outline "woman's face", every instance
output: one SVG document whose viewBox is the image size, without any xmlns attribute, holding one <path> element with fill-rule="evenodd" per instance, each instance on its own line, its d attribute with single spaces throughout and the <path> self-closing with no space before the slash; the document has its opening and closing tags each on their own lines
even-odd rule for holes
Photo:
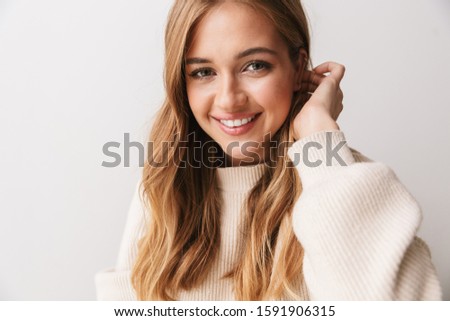
<svg viewBox="0 0 450 321">
<path fill-rule="evenodd" d="M 189 103 L 195 118 L 204 131 L 221 146 L 225 153 L 232 158 L 233 166 L 239 166 L 243 160 L 247 163 L 256 163 L 264 160 L 263 148 L 256 145 L 269 140 L 268 135 L 274 136 L 288 115 L 294 90 L 298 90 L 301 77 L 302 62 L 293 63 L 290 58 L 287 46 L 273 25 L 269 20 L 246 5 L 230 2 L 226 2 L 212 9 L 201 21 L 194 32 L 189 50 L 186 56 L 186 81 Z"/>
</svg>

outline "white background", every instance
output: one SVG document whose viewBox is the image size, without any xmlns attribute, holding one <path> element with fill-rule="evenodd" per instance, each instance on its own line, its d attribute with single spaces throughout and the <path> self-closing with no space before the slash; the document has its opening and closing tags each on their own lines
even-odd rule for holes
<svg viewBox="0 0 450 321">
<path fill-rule="evenodd" d="M 124 0 L 91 0 L 63 1 L 0 0 L 0 300 L 95 300 L 94 275 L 96 271 L 114 265 L 130 200 L 141 171 L 136 152 L 130 167 L 104 168 L 101 161 L 111 161 L 102 152 L 102 146 L 108 141 L 124 142 L 124 133 L 130 133 L 132 140 L 143 142 L 148 133 L 152 117 L 163 100 L 162 68 L 163 52 L 163 32 L 167 13 L 172 1 Z M 315 66 L 327 60 L 337 61 L 348 67 L 344 82 L 345 106 L 339 122 L 350 145 L 372 158 L 390 165 L 422 206 L 424 218 L 419 234 L 429 244 L 444 290 L 444 298 L 450 301 L 450 57 L 450 0 L 393 0 L 372 1 L 350 0 L 306 0 L 304 4 L 311 20 L 313 45 L 312 55 Z"/>
</svg>

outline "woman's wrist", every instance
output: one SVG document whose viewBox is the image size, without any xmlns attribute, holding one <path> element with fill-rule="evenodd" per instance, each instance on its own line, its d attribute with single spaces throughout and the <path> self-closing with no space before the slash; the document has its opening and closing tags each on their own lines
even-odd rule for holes
<svg viewBox="0 0 450 321">
<path fill-rule="evenodd" d="M 331 116 L 327 115 L 326 116 L 322 115 L 315 115 L 315 113 L 309 113 L 302 116 L 300 122 L 294 124 L 294 139 L 299 140 L 303 138 L 311 135 L 317 132 L 326 131 L 330 131 L 341 130 L 336 122 Z"/>
</svg>

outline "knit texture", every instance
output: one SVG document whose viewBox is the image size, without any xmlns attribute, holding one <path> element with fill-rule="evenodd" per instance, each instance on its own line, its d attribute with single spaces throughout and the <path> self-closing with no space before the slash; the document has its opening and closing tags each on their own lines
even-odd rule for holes
<svg viewBox="0 0 450 321">
<path fill-rule="evenodd" d="M 294 232 L 304 249 L 303 272 L 304 281 L 298 287 L 298 294 L 304 300 L 439 300 L 443 297 L 428 246 L 415 235 L 422 219 L 421 210 L 417 202 L 400 182 L 393 171 L 386 165 L 372 161 L 347 145 L 344 134 L 340 131 L 315 133 L 296 142 L 289 148 L 288 153 L 295 165 L 301 179 L 303 191 L 294 208 L 293 217 Z M 255 166 L 235 167 L 216 169 L 223 202 L 220 250 L 206 279 L 199 287 L 179 293 L 178 300 L 234 300 L 232 279 L 221 277 L 232 269 L 237 259 L 238 250 L 242 243 L 241 228 L 243 220 L 241 209 L 252 188 L 263 174 L 265 164 Z M 99 272 L 95 276 L 98 300 L 136 300 L 136 294 L 131 285 L 131 272 L 137 253 L 137 243 L 145 234 L 145 223 L 149 214 L 142 205 L 137 188 L 130 208 L 116 266 Z"/>
</svg>

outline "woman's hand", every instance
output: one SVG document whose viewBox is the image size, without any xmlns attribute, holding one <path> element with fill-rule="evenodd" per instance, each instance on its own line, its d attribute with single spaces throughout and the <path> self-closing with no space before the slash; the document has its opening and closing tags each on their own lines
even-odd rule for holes
<svg viewBox="0 0 450 321">
<path fill-rule="evenodd" d="M 340 84 L 345 72 L 345 66 L 332 62 L 327 62 L 318 66 L 311 71 L 305 70 L 303 74 L 302 81 L 301 91 L 303 95 L 311 95 L 309 99 L 295 118 L 293 123 L 294 129 L 294 139 L 298 140 L 319 131 L 330 130 L 339 130 L 336 120 L 343 109 L 343 94 L 340 88 Z"/>
</svg>

